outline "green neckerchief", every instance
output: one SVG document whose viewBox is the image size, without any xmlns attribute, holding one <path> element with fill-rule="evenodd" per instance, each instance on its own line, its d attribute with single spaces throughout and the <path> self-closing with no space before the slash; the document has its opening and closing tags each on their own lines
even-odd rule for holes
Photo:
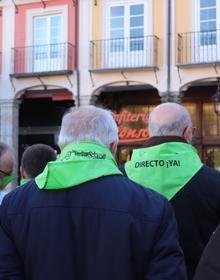
<svg viewBox="0 0 220 280">
<path fill-rule="evenodd" d="M 20 180 L 20 186 L 25 185 L 23 184 L 27 184 L 26 183 L 31 181 L 31 179 L 23 178 Z"/>
<path fill-rule="evenodd" d="M 36 183 L 40 189 L 60 189 L 73 187 L 94 179 L 105 176 L 112 175 L 123 175 L 118 168 L 114 158 L 111 152 L 105 147 L 100 145 L 93 142 L 88 142 L 84 141 L 77 144 L 73 143 L 66 146 L 62 151 L 59 157 L 56 161 L 49 162 L 42 173 L 35 178 Z"/>
<path fill-rule="evenodd" d="M 17 178 L 16 176 L 12 175 L 8 176 L 7 176 L 1 179 L 2 181 L 3 188 L 4 188 L 10 183 Z"/>
<path fill-rule="evenodd" d="M 157 145 L 152 147 L 134 150 L 131 160 L 125 164 L 125 171 L 130 179 L 144 186 L 149 187 L 158 192 L 164 195 L 167 199 L 171 199 L 197 172 L 203 165 L 199 157 L 195 148 L 189 144 L 178 142 L 170 142 Z"/>
</svg>

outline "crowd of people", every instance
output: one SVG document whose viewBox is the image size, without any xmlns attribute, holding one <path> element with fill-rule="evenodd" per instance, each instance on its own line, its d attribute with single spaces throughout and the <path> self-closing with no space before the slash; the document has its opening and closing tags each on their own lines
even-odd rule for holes
<svg viewBox="0 0 220 280">
<path fill-rule="evenodd" d="M 21 156 L 20 171 L 21 181 L 13 191 L 7 192 L 7 186 L 16 178 L 13 173 L 16 161 L 13 150 L 4 143 L 0 143 L 0 229 L 0 279 L 17 280 L 26 279 L 30 280 L 68 279 L 91 280 L 139 280 L 143 279 L 154 280 L 215 280 L 220 279 L 220 270 L 218 263 L 220 240 L 220 172 L 203 164 L 197 151 L 192 144 L 193 127 L 189 112 L 181 105 L 174 103 L 162 103 L 150 113 L 148 123 L 149 138 L 141 148 L 133 150 L 131 159 L 120 167 L 115 160 L 118 141 L 118 128 L 110 111 L 94 106 L 86 106 L 68 111 L 63 117 L 58 143 L 61 150 L 59 156 L 51 146 L 43 144 L 36 144 L 28 147 Z"/>
</svg>

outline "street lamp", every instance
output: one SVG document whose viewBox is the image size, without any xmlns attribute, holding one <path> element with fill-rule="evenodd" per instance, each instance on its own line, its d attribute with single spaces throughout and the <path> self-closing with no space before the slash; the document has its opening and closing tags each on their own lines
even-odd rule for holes
<svg viewBox="0 0 220 280">
<path fill-rule="evenodd" d="M 217 91 L 212 97 L 212 101 L 213 101 L 215 113 L 219 116 L 220 116 L 220 82 L 218 78 L 218 84 Z"/>
</svg>

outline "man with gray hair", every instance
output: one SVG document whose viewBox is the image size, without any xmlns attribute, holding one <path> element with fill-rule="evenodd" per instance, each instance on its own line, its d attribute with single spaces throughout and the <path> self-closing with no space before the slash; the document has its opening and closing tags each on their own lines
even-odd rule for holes
<svg viewBox="0 0 220 280">
<path fill-rule="evenodd" d="M 134 150 L 132 156 L 131 161 L 125 165 L 125 170 L 128 177 L 132 180 L 145 186 L 149 186 L 169 199 L 174 208 L 177 220 L 180 238 L 180 242 L 185 256 L 188 274 L 188 278 L 192 280 L 197 265 L 203 250 L 207 243 L 210 237 L 220 221 L 220 172 L 206 166 L 202 163 L 196 150 L 191 144 L 193 131 L 192 122 L 188 111 L 183 106 L 173 103 L 163 103 L 155 108 L 150 114 L 149 119 L 148 126 L 150 138 L 144 145 L 143 149 Z"/>
<path fill-rule="evenodd" d="M 164 197 L 133 182 L 121 174 L 114 159 L 118 140 L 118 129 L 110 111 L 92 106 L 86 106 L 70 112 L 64 116 L 59 137 L 59 145 L 61 149 L 61 153 L 56 161 L 48 163 L 43 172 L 34 180 L 11 193 L 5 198 L 0 210 L 0 279 L 23 279 L 42 280 L 49 279 L 58 280 L 62 279 L 95 280 L 133 280 L 140 279 L 158 280 L 162 279 L 179 280 L 186 279 L 183 256 L 177 238 L 177 231 L 173 211 L 169 203 Z"/>
</svg>

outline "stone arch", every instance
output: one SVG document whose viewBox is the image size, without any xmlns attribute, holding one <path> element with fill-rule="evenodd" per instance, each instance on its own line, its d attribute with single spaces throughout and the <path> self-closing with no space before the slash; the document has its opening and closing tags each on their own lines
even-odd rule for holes
<svg viewBox="0 0 220 280">
<path fill-rule="evenodd" d="M 198 79 L 196 79 L 189 81 L 181 86 L 180 88 L 180 92 L 183 92 L 188 90 L 189 88 L 190 87 L 194 85 L 201 86 L 215 84 L 218 82 L 219 77 L 213 76 L 208 76 L 210 77 L 205 77 Z"/>
<path fill-rule="evenodd" d="M 17 99 L 21 99 L 24 95 L 26 91 L 31 90 L 46 90 L 44 91 L 51 90 L 58 90 L 58 89 L 67 91 L 71 93 L 73 97 L 74 100 L 74 92 L 68 88 L 63 87 L 59 85 L 51 84 L 47 84 L 43 85 L 41 84 L 37 84 L 37 85 L 26 87 L 20 89 L 15 93 L 15 97 L 13 98 Z"/>
<path fill-rule="evenodd" d="M 120 80 L 112 82 L 103 84 L 100 86 L 94 89 L 91 95 L 90 102 L 90 104 L 95 104 L 97 99 L 100 95 L 103 89 L 117 87 L 125 88 L 129 89 L 131 87 L 135 89 L 136 88 L 144 88 L 144 87 L 149 90 L 151 89 L 156 91 L 157 93 L 159 98 L 161 97 L 158 89 L 156 88 L 151 84 L 147 83 L 143 83 L 142 81 L 130 80 Z"/>
</svg>

